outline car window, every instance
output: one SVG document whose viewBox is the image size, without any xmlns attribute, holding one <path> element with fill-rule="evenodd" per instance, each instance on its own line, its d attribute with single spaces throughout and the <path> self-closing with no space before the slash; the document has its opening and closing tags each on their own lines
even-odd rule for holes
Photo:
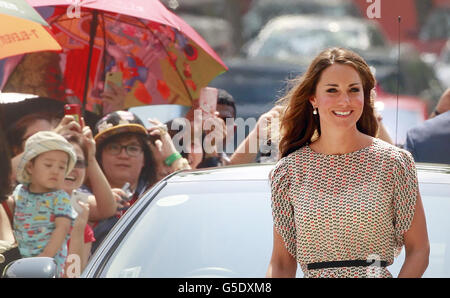
<svg viewBox="0 0 450 298">
<path fill-rule="evenodd" d="M 214 182 L 214 187 L 205 187 L 205 182 L 197 182 L 168 185 L 154 200 L 151 205 L 139 219 L 117 249 L 102 276 L 107 277 L 201 277 L 205 276 L 226 277 L 264 277 L 272 249 L 272 226 L 268 181 L 232 182 L 234 187 L 230 188 L 230 181 L 226 182 Z"/>
</svg>

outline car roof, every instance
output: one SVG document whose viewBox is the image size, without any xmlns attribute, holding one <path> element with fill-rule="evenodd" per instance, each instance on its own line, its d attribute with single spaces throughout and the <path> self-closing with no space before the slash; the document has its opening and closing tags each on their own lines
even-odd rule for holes
<svg viewBox="0 0 450 298">
<path fill-rule="evenodd" d="M 272 163 L 266 164 L 258 164 L 248 164 L 233 166 L 227 166 L 211 168 L 183 171 L 172 176 L 166 181 L 169 183 L 189 182 L 206 181 L 224 181 L 263 180 L 267 180 L 269 176 L 269 173 L 274 166 Z"/>
<path fill-rule="evenodd" d="M 281 2 L 279 2 L 279 5 L 283 5 L 285 3 L 283 2 L 290 3 L 319 3 L 323 5 L 337 5 L 337 4 L 341 5 L 347 3 L 351 4 L 351 1 L 347 0 L 284 0 Z M 257 4 L 261 3 L 262 4 L 271 4 L 275 2 L 272 0 L 258 0 L 254 2 Z"/>
<path fill-rule="evenodd" d="M 296 4 L 298 5 L 307 4 L 312 4 L 317 6 L 326 7 L 333 7 L 346 5 L 347 6 L 354 6 L 353 2 L 350 0 L 289 0 L 277 1 L 279 2 L 272 0 L 256 0 L 258 1 L 253 1 L 252 6 L 253 7 L 258 7 L 273 6 L 275 5 L 280 6 Z"/>
<path fill-rule="evenodd" d="M 270 171 L 274 168 L 275 163 L 258 164 L 250 164 L 234 166 L 228 166 L 184 171 L 178 172 L 166 178 L 167 183 L 185 183 L 203 181 L 265 181 L 268 179 Z M 425 183 L 441 183 L 450 184 L 450 165 L 425 163 L 417 163 L 416 166 L 420 182 Z"/>
<path fill-rule="evenodd" d="M 261 58 L 259 57 L 253 58 L 231 57 L 233 58 L 224 59 L 225 64 L 229 67 L 229 71 L 221 74 L 222 77 L 225 76 L 232 71 L 237 72 L 237 71 L 245 73 L 256 73 L 263 76 L 268 73 L 269 74 L 286 74 L 290 72 L 294 72 L 298 74 L 302 73 L 306 70 L 307 66 L 298 60 L 293 59 L 288 61 L 279 60 L 267 58 Z"/>
<path fill-rule="evenodd" d="M 282 28 L 288 28 L 292 27 L 297 28 L 301 27 L 326 28 L 328 29 L 330 25 L 335 23 L 346 28 L 354 29 L 360 28 L 364 28 L 364 25 L 370 25 L 375 26 L 373 22 L 368 20 L 354 17 L 347 16 L 339 17 L 333 17 L 321 15 L 316 15 L 312 14 L 308 15 L 296 15 L 282 15 L 274 18 L 265 26 L 266 30 L 272 30 Z M 320 19 L 320 22 L 316 21 Z"/>
<path fill-rule="evenodd" d="M 249 47 L 259 43 L 265 40 L 273 34 L 273 32 L 285 31 L 285 30 L 302 28 L 306 31 L 313 29 L 322 29 L 326 31 L 337 31 L 341 30 L 352 31 L 356 31 L 365 34 L 369 28 L 378 28 L 378 25 L 373 21 L 349 16 L 333 17 L 321 15 L 309 14 L 294 14 L 290 15 L 283 15 L 272 18 L 266 25 L 265 24 L 255 38 L 250 42 Z M 316 21 L 320 19 L 320 22 Z"/>
</svg>

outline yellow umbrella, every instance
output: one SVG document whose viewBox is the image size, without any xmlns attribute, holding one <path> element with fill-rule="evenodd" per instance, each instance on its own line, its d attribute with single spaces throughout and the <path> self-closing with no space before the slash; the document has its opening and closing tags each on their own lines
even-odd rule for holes
<svg viewBox="0 0 450 298">
<path fill-rule="evenodd" d="M 0 59 L 21 54 L 48 50 L 53 51 L 60 51 L 61 47 L 48 31 L 42 26 L 48 26 L 45 20 L 24 0 L 0 0 Z"/>
</svg>

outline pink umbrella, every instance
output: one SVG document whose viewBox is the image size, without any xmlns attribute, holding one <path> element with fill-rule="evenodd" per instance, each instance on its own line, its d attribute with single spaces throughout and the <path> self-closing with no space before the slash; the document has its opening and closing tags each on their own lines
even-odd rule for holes
<svg viewBox="0 0 450 298">
<path fill-rule="evenodd" d="M 157 0 L 27 0 L 44 18 L 49 24 L 56 39 L 61 45 L 63 49 L 57 60 L 51 63 L 46 74 L 53 77 L 47 81 L 57 87 L 57 95 L 41 94 L 33 90 L 34 94 L 56 98 L 65 101 L 77 99 L 90 111 L 101 113 L 102 100 L 99 95 L 107 83 L 106 75 L 117 85 L 124 87 L 127 92 L 125 107 L 152 104 L 172 104 L 191 105 L 194 100 L 198 99 L 200 90 L 219 74 L 228 69 L 221 59 L 199 34 L 180 18 L 168 10 Z M 18 89 L 25 83 L 19 79 L 8 82 L 11 73 L 18 61 L 11 61 L 11 63 L 0 64 L 0 87 L 9 86 L 9 92 L 24 92 L 28 90 L 11 90 L 11 86 Z"/>
</svg>

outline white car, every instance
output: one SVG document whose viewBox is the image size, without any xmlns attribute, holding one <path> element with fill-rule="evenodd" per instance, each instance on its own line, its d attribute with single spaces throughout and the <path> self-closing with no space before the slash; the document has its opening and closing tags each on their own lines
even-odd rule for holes
<svg viewBox="0 0 450 298">
<path fill-rule="evenodd" d="M 320 15 L 285 15 L 273 19 L 262 29 L 258 35 L 247 47 L 247 58 L 253 58 L 292 59 L 309 64 L 318 53 L 326 48 L 337 46 L 349 48 L 357 52 L 365 51 L 369 49 L 389 47 L 389 44 L 376 23 L 369 20 L 349 17 L 327 17 Z"/>
<path fill-rule="evenodd" d="M 90 278 L 96 277 L 117 278 L 126 277 L 135 278 L 151 277 L 157 278 L 263 278 L 267 270 L 272 251 L 273 239 L 273 225 L 271 208 L 270 189 L 268 178 L 274 164 L 257 164 L 177 172 L 165 178 L 142 196 L 116 224 L 91 258 L 81 277 Z M 428 233 L 431 249 L 428 267 L 423 277 L 450 277 L 450 169 L 450 165 L 417 164 L 420 191 L 426 215 Z M 44 277 L 52 276 L 51 272 L 41 268 L 49 268 L 49 258 L 30 258 L 16 261 L 5 272 L 11 276 Z M 404 257 L 404 250 L 388 269 L 395 277 L 399 273 Z M 296 277 L 304 276 L 299 265 Z"/>
<path fill-rule="evenodd" d="M 360 10 L 352 0 L 284 0 L 280 1 L 266 0 L 252 0 L 250 8 L 243 17 L 243 31 L 244 39 L 247 40 L 256 36 L 263 26 L 272 19 L 279 16 L 289 14 L 299 14 L 306 15 L 310 14 L 334 17 L 339 17 L 348 16 L 361 18 L 362 16 Z"/>
</svg>

